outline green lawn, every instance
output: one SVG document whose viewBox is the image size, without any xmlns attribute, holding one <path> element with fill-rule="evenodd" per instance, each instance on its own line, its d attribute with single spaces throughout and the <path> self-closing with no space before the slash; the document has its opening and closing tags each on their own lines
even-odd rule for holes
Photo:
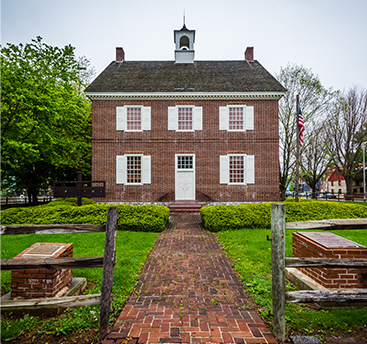
<svg viewBox="0 0 367 344">
<path fill-rule="evenodd" d="M 241 280 L 244 286 L 260 308 L 260 312 L 263 318 L 270 322 L 272 318 L 271 269 L 271 242 L 266 240 L 267 235 L 271 236 L 271 230 L 263 229 L 245 229 L 241 230 L 218 232 L 218 237 L 228 254 L 234 261 L 234 266 L 237 272 L 242 276 Z M 288 336 L 294 333 L 300 333 L 304 335 L 317 335 L 321 337 L 326 336 L 336 335 L 335 331 L 340 330 L 353 334 L 356 331 L 363 331 L 367 323 L 367 309 L 335 309 L 316 311 L 300 304 L 286 304 L 286 323 Z M 367 246 L 367 231 L 363 230 L 340 230 L 336 231 L 329 231 L 361 244 Z M 286 230 L 286 257 L 292 257 L 292 230 Z M 294 286 L 288 285 L 287 291 L 294 290 Z"/>
<path fill-rule="evenodd" d="M 147 256 L 155 243 L 158 233 L 118 231 L 116 241 L 117 264 L 114 270 L 114 278 L 113 291 L 114 297 L 112 308 L 111 320 L 118 315 L 125 302 L 133 290 Z M 17 337 L 21 332 L 37 328 L 40 333 L 51 333 L 58 335 L 69 333 L 74 331 L 98 327 L 99 305 L 83 307 L 67 310 L 63 315 L 42 322 L 38 318 L 25 316 L 21 319 L 2 319 L 1 326 L 1 336 L 3 340 Z M 89 256 L 103 256 L 104 250 L 105 233 L 96 233 L 56 234 L 26 235 L 10 235 L 1 237 L 1 258 L 12 258 L 36 242 L 74 243 L 74 257 Z M 85 277 L 91 287 L 88 293 L 100 293 L 102 277 L 102 268 L 92 268 L 88 269 L 73 269 L 73 277 Z M 1 271 L 1 289 L 6 291 L 10 291 L 10 271 Z"/>
</svg>

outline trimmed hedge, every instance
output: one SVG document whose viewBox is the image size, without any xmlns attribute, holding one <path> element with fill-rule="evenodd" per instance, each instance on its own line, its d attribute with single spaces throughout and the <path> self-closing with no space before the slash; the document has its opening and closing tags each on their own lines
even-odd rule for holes
<svg viewBox="0 0 367 344">
<path fill-rule="evenodd" d="M 200 215 L 206 229 L 213 232 L 217 232 L 223 230 L 234 230 L 246 228 L 271 228 L 271 203 L 256 203 L 252 204 L 232 205 L 225 205 L 209 206 L 201 208 Z M 360 205 L 326 201 L 321 201 L 303 200 L 298 203 L 291 200 L 286 202 L 286 222 L 308 221 L 312 220 L 352 218 L 367 218 L 367 207 Z"/>
<path fill-rule="evenodd" d="M 78 206 L 78 198 L 74 197 L 76 198 L 58 198 L 51 202 L 44 205 L 40 205 L 43 207 L 57 206 L 61 205 L 72 206 Z M 82 198 L 82 206 L 87 205 L 97 204 L 96 202 L 88 198 Z"/>
<path fill-rule="evenodd" d="M 149 232 L 159 232 L 164 230 L 165 226 L 169 219 L 169 209 L 165 207 L 157 205 L 145 205 L 141 206 L 125 205 L 108 205 L 96 204 L 77 207 L 66 205 L 43 206 L 23 208 L 12 208 L 1 211 L 3 225 L 22 224 L 95 224 L 106 225 L 107 211 L 110 206 L 116 206 L 119 214 L 118 230 L 142 231 Z"/>
<path fill-rule="evenodd" d="M 205 228 L 213 232 L 217 232 L 223 230 L 229 230 L 245 228 L 270 228 L 270 203 L 259 203 L 257 204 L 227 205 L 219 205 L 202 207 L 200 211 L 201 219 L 205 226 Z"/>
</svg>

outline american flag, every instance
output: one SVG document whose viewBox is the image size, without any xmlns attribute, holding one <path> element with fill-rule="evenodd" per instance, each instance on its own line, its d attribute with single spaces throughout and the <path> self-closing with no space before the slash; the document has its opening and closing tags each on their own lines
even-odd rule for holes
<svg viewBox="0 0 367 344">
<path fill-rule="evenodd" d="M 298 112 L 298 116 L 299 134 L 299 143 L 301 148 L 304 142 L 303 138 L 304 126 L 303 118 L 302 116 L 301 109 L 299 106 Z"/>
</svg>

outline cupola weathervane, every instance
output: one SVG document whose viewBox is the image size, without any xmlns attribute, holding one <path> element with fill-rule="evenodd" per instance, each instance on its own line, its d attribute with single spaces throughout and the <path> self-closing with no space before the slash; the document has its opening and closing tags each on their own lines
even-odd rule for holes
<svg viewBox="0 0 367 344">
<path fill-rule="evenodd" d="M 184 10 L 183 21 L 183 27 L 179 30 L 174 30 L 174 34 L 175 52 L 175 63 L 194 63 L 194 52 L 195 34 L 195 30 L 191 30 L 187 29 L 185 21 L 185 12 Z"/>
</svg>

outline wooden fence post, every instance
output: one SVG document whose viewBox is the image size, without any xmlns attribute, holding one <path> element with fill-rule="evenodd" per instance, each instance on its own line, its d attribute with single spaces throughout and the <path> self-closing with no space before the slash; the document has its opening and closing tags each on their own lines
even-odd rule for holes
<svg viewBox="0 0 367 344">
<path fill-rule="evenodd" d="M 273 325 L 274 335 L 277 340 L 281 342 L 285 342 L 285 204 L 281 203 L 272 203 L 271 208 L 271 224 L 272 246 L 272 288 L 273 310 Z"/>
<path fill-rule="evenodd" d="M 118 212 L 116 207 L 110 207 L 107 214 L 106 229 L 106 234 L 104 256 L 104 263 L 102 284 L 101 297 L 100 310 L 99 333 L 99 341 L 102 342 L 107 335 L 108 331 L 111 300 L 111 295 L 113 284 L 114 266 L 116 263 L 116 235 L 117 225 L 119 217 Z"/>
<path fill-rule="evenodd" d="M 77 195 L 78 205 L 79 206 L 83 205 L 82 204 L 82 173 L 83 172 L 79 171 L 77 173 L 77 181 L 76 185 L 78 197 Z"/>
</svg>

